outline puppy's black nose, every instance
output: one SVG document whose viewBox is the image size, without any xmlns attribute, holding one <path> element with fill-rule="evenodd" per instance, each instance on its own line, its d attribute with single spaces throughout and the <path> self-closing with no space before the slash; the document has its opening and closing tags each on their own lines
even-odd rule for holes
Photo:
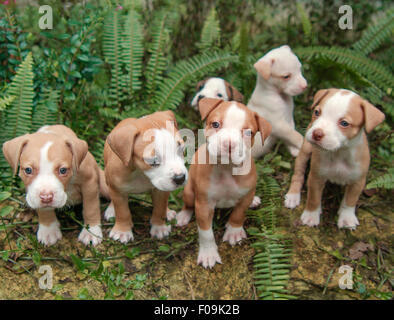
<svg viewBox="0 0 394 320">
<path fill-rule="evenodd" d="M 177 175 L 174 175 L 172 179 L 176 185 L 182 185 L 184 183 L 185 179 L 185 174 L 181 174 Z"/>
<path fill-rule="evenodd" d="M 199 95 L 198 98 L 197 103 L 202 99 L 206 97 L 203 95 Z"/>
</svg>

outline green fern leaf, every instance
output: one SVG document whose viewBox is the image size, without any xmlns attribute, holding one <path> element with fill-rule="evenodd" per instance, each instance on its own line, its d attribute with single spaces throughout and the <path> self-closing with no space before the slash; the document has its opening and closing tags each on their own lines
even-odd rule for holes
<svg viewBox="0 0 394 320">
<path fill-rule="evenodd" d="M 59 123 L 58 114 L 58 109 L 59 91 L 50 89 L 46 89 L 44 88 L 37 105 L 33 114 L 32 123 L 32 131 L 37 131 L 41 127 L 45 125 L 51 125 Z"/>
<path fill-rule="evenodd" d="M 205 21 L 202 29 L 200 41 L 197 43 L 197 47 L 202 51 L 204 51 L 208 49 L 212 50 L 212 48 L 218 47 L 220 43 L 220 31 L 221 33 L 220 27 L 215 8 L 212 7 Z"/>
<path fill-rule="evenodd" d="M 304 33 L 306 38 L 310 40 L 312 37 L 312 25 L 310 21 L 309 17 L 304 7 L 301 3 L 297 2 L 296 5 L 297 10 L 300 17 L 301 22 L 303 30 Z"/>
<path fill-rule="evenodd" d="M 154 19 L 152 31 L 151 36 L 152 39 L 148 51 L 150 54 L 150 58 L 147 65 L 145 74 L 146 78 L 146 89 L 148 105 L 152 102 L 153 96 L 155 93 L 159 84 L 163 79 L 163 73 L 167 66 L 167 59 L 165 59 L 165 54 L 169 38 L 169 30 L 166 25 L 168 15 L 164 12 L 159 12 Z"/>
<path fill-rule="evenodd" d="M 235 62 L 239 59 L 230 53 L 224 52 L 213 52 L 211 53 L 206 53 L 192 57 L 186 60 L 183 60 L 177 63 L 174 68 L 170 71 L 168 76 L 160 86 L 158 91 L 155 96 L 154 105 L 158 110 L 171 109 L 175 109 L 184 97 L 186 86 L 195 82 L 196 79 L 203 78 L 206 74 L 211 73 L 225 67 L 231 62 Z"/>
<path fill-rule="evenodd" d="M 103 49 L 104 55 L 107 61 L 111 66 L 111 77 L 109 94 L 110 100 L 112 105 L 118 106 L 125 97 L 124 92 L 124 86 L 122 68 L 122 29 L 121 19 L 122 21 L 120 10 L 111 9 L 105 18 L 104 22 Z"/>
<path fill-rule="evenodd" d="M 128 88 L 130 96 L 134 96 L 133 95 L 135 91 L 141 89 L 142 64 L 142 60 L 144 52 L 143 45 L 143 38 L 142 27 L 140 21 L 140 17 L 138 13 L 134 10 L 130 10 L 126 18 L 124 25 L 124 31 L 123 33 L 124 37 L 122 49 L 122 59 L 128 73 L 125 77 L 126 78 L 126 82 L 124 86 Z"/>
<path fill-rule="evenodd" d="M 371 25 L 363 34 L 359 41 L 354 43 L 353 47 L 357 52 L 361 52 L 362 54 L 367 55 L 372 52 L 376 49 L 383 43 L 387 40 L 389 40 L 392 38 L 394 30 L 394 7 L 387 12 L 385 17 L 381 19 L 375 24 Z"/>
<path fill-rule="evenodd" d="M 394 188 L 394 170 L 392 167 L 387 173 L 377 178 L 371 182 L 367 185 L 367 189 L 377 188 L 392 189 Z"/>
</svg>

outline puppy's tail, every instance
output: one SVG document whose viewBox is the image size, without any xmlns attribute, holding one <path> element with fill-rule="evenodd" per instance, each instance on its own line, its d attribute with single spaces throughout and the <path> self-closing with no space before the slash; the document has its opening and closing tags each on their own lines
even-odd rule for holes
<svg viewBox="0 0 394 320">
<path fill-rule="evenodd" d="M 108 185 L 106 184 L 105 175 L 104 171 L 100 168 L 99 169 L 99 181 L 100 195 L 104 197 L 109 200 L 110 200 L 109 191 Z"/>
</svg>

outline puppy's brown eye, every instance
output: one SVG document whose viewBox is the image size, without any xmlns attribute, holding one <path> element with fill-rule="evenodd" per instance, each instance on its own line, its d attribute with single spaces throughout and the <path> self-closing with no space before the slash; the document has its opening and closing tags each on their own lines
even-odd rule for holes
<svg viewBox="0 0 394 320">
<path fill-rule="evenodd" d="M 290 74 L 282 76 L 282 78 L 286 80 L 290 79 L 291 75 L 292 74 Z"/>
<path fill-rule="evenodd" d="M 220 127 L 220 123 L 215 121 L 216 122 L 212 122 L 212 124 L 211 124 L 213 128 L 217 129 L 218 128 Z"/>
<path fill-rule="evenodd" d="M 60 167 L 62 168 L 59 168 L 59 174 L 61 175 L 65 175 L 67 173 L 68 169 L 64 167 Z"/>
<path fill-rule="evenodd" d="M 216 95 L 220 98 L 224 97 L 223 96 L 223 95 L 219 93 Z"/>
<path fill-rule="evenodd" d="M 320 114 L 320 111 L 317 109 L 315 109 L 314 114 L 317 118 Z"/>
<path fill-rule="evenodd" d="M 33 170 L 31 167 L 28 167 L 24 169 L 25 174 L 28 175 L 32 174 Z"/>
</svg>

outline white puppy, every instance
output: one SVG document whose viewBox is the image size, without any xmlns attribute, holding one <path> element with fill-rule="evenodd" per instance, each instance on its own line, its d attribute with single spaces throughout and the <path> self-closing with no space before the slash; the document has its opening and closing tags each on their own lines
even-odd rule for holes
<svg viewBox="0 0 394 320">
<path fill-rule="evenodd" d="M 297 156 L 302 145 L 303 139 L 302 135 L 295 130 L 295 125 L 293 115 L 294 104 L 292 97 L 302 93 L 307 88 L 307 82 L 302 74 L 301 68 L 301 64 L 297 57 L 291 50 L 289 46 L 285 45 L 270 51 L 256 62 L 254 66 L 257 71 L 257 81 L 255 89 L 247 106 L 269 121 L 272 126 L 272 131 L 271 135 L 265 142 L 263 147 L 260 135 L 256 135 L 255 142 L 252 151 L 253 156 L 257 158 L 267 153 L 271 150 L 277 139 L 281 139 L 286 145 L 293 157 Z"/>
</svg>

